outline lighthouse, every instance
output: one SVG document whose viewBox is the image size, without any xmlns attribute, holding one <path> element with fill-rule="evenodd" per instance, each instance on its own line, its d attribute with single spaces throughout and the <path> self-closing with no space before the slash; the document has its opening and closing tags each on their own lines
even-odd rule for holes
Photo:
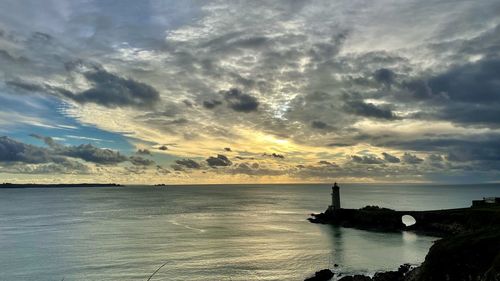
<svg viewBox="0 0 500 281">
<path fill-rule="evenodd" d="M 341 208 L 340 199 L 340 189 L 336 181 L 332 187 L 331 199 L 332 201 L 330 207 L 329 205 L 329 210 L 332 211 L 333 211 L 337 210 Z"/>
</svg>

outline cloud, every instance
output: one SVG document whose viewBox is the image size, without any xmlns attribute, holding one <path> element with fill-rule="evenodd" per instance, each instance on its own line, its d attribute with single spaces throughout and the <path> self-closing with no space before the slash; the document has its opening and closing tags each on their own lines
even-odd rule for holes
<svg viewBox="0 0 500 281">
<path fill-rule="evenodd" d="M 395 73 L 389 69 L 383 68 L 376 70 L 373 75 L 374 79 L 378 82 L 383 84 L 389 88 L 394 81 L 395 79 Z"/>
<path fill-rule="evenodd" d="M 186 168 L 193 169 L 197 169 L 201 168 L 201 165 L 197 162 L 193 160 L 189 159 L 182 159 L 180 160 L 176 160 L 175 163 Z"/>
<path fill-rule="evenodd" d="M 76 161 L 58 155 L 49 149 L 23 143 L 4 136 L 0 138 L 0 163 L 8 164 L 0 169 L 2 172 L 13 173 L 47 174 L 61 173 L 68 174 L 78 173 L 79 174 L 89 173 L 90 169 L 85 165 Z"/>
<path fill-rule="evenodd" d="M 224 96 L 224 98 L 227 103 L 229 107 L 235 111 L 248 113 L 257 110 L 259 106 L 259 101 L 254 97 L 250 95 L 243 93 L 237 88 L 232 88 L 227 91 L 220 91 Z"/>
<path fill-rule="evenodd" d="M 500 70 L 500 57 L 487 57 L 470 63 L 464 58 L 459 62 L 441 70 L 423 77 L 410 77 L 401 83 L 397 93 L 395 102 L 405 102 L 406 106 L 413 107 L 416 113 L 410 116 L 415 119 L 430 120 L 445 120 L 461 125 L 478 125 L 497 129 L 500 125 L 500 116 L 496 111 L 500 104 L 500 98 L 496 93 L 500 78 L 494 74 Z M 477 44 L 481 44 L 481 42 L 473 40 Z"/>
<path fill-rule="evenodd" d="M 114 151 L 110 149 L 103 149 L 96 147 L 91 144 L 82 144 L 77 146 L 67 146 L 56 150 L 56 153 L 62 155 L 75 158 L 79 158 L 86 161 L 91 162 L 98 164 L 102 164 L 109 165 L 116 164 L 127 161 L 129 159 L 117 151 Z"/>
<path fill-rule="evenodd" d="M 245 175 L 258 177 L 261 176 L 277 176 L 284 175 L 289 173 L 289 169 L 281 169 L 265 168 L 261 167 L 256 163 L 251 164 L 249 163 L 241 163 L 229 169 L 224 170 L 224 173 L 237 174 L 241 174 Z"/>
<path fill-rule="evenodd" d="M 444 95 L 453 101 L 469 102 L 474 103 L 484 103 L 499 102 L 500 98 L 498 94 L 498 86 L 500 82 L 500 78 L 497 74 L 500 70 L 500 59 L 490 59 L 486 60 L 481 60 L 477 62 L 463 65 L 452 68 L 446 72 L 429 79 L 428 84 L 431 91 L 431 95 Z"/>
<path fill-rule="evenodd" d="M 311 126 L 316 129 L 327 129 L 331 127 L 326 123 L 321 121 L 314 120 L 316 121 L 312 121 Z"/>
<path fill-rule="evenodd" d="M 30 134 L 29 136 L 36 138 L 43 141 L 46 144 L 50 147 L 52 148 L 56 148 L 61 147 L 61 145 L 54 141 L 54 139 L 50 137 L 47 137 L 36 134 Z"/>
<path fill-rule="evenodd" d="M 96 147 L 91 144 L 83 144 L 76 146 L 65 146 L 60 144 L 56 142 L 50 137 L 46 137 L 35 134 L 30 135 L 34 137 L 43 141 L 52 149 L 50 152 L 51 154 L 61 156 L 65 156 L 82 159 L 88 162 L 92 162 L 98 164 L 103 164 L 107 165 L 116 164 L 127 161 L 129 159 L 117 151 L 114 151 L 110 149 L 104 149 Z"/>
<path fill-rule="evenodd" d="M 157 90 L 148 84 L 131 79 L 121 77 L 115 74 L 109 72 L 99 67 L 99 68 L 84 72 L 83 75 L 91 85 L 89 89 L 78 92 L 74 92 L 60 87 L 52 86 L 48 84 L 40 84 L 19 80 L 7 81 L 7 85 L 28 91 L 39 92 L 44 92 L 64 97 L 82 104 L 91 103 L 113 108 L 120 107 L 153 108 L 160 100 L 160 96 Z"/>
<path fill-rule="evenodd" d="M 406 151 L 402 157 L 402 158 L 405 163 L 412 164 L 418 164 L 424 161 L 420 158 L 416 155 L 407 152 Z"/>
<path fill-rule="evenodd" d="M 272 157 L 274 158 L 283 159 L 286 157 L 284 155 L 276 153 L 275 154 L 274 152 L 269 154 L 265 153 L 262 155 Z"/>
<path fill-rule="evenodd" d="M 102 69 L 95 71 L 91 71 L 84 73 L 85 78 L 91 83 L 93 84 L 93 87 L 80 93 L 71 95 L 69 94 L 64 94 L 65 96 L 74 100 L 80 103 L 94 103 L 109 107 L 116 107 L 127 106 L 143 108 L 152 108 L 160 99 L 158 91 L 151 86 L 147 84 L 130 79 L 121 77 Z"/>
<path fill-rule="evenodd" d="M 437 154 L 433 154 L 429 155 L 427 159 L 430 161 L 435 162 L 439 162 L 444 161 L 443 157 L 441 155 Z"/>
<path fill-rule="evenodd" d="M 397 117 L 390 108 L 375 105 L 372 103 L 367 103 L 363 101 L 357 100 L 352 100 L 350 101 L 346 101 L 344 108 L 347 112 L 357 115 L 365 117 L 369 117 L 381 119 L 392 120 L 396 119 Z"/>
<path fill-rule="evenodd" d="M 85 174 L 91 174 L 92 170 L 88 166 L 76 161 L 67 160 L 61 163 L 40 163 L 35 165 L 31 164 L 20 164 L 16 163 L 2 166 L 0 167 L 0 171 L 4 173 L 35 174 L 53 175 L 54 174 L 61 176 L 61 174 L 76 174 L 80 175 Z"/>
<path fill-rule="evenodd" d="M 351 158 L 353 162 L 361 164 L 383 164 L 384 162 L 384 160 L 380 158 L 373 155 L 363 155 L 365 156 L 352 155 Z"/>
<path fill-rule="evenodd" d="M 14 80 L 10 81 L 6 81 L 6 85 L 20 89 L 31 92 L 43 92 L 47 89 L 44 86 L 29 82 L 21 80 Z"/>
<path fill-rule="evenodd" d="M 158 149 L 164 151 L 168 150 L 168 147 L 166 145 L 162 145 L 158 147 Z"/>
<path fill-rule="evenodd" d="M 217 157 L 212 157 L 212 156 L 206 159 L 207 162 L 209 166 L 213 167 L 220 166 L 228 166 L 232 165 L 232 162 L 224 155 L 218 154 Z"/>
<path fill-rule="evenodd" d="M 157 174 L 162 175 L 170 174 L 171 172 L 167 169 L 159 165 L 158 166 L 157 164 L 156 169 Z"/>
<path fill-rule="evenodd" d="M 133 165 L 140 166 L 147 166 L 156 164 L 155 161 L 138 156 L 131 156 L 130 158 L 129 156 L 129 160 Z"/>
<path fill-rule="evenodd" d="M 384 158 L 384 160 L 390 163 L 399 163 L 402 161 L 399 158 L 388 153 L 384 152 L 382 154 Z"/>
<path fill-rule="evenodd" d="M 326 161 L 327 160 L 322 160 L 318 162 L 320 165 L 324 165 L 330 167 L 339 167 L 338 165 L 332 162 Z"/>
<path fill-rule="evenodd" d="M 31 145 L 22 143 L 9 138 L 3 135 L 0 139 L 0 162 L 15 162 L 34 163 L 32 164 L 54 162 L 58 163 L 64 161 L 64 158 L 57 157 L 51 154 L 49 150 Z"/>
<path fill-rule="evenodd" d="M 222 104 L 222 102 L 218 100 L 212 100 L 208 101 L 203 101 L 203 106 L 208 109 L 212 109 Z"/>
<path fill-rule="evenodd" d="M 381 146 L 390 146 L 402 149 L 425 152 L 431 151 L 435 153 L 440 152 L 441 154 L 448 155 L 448 160 L 461 162 L 466 161 L 500 161 L 500 147 L 498 144 L 500 141 L 500 134 L 470 134 L 462 136 L 438 136 L 413 139 L 398 139 L 397 141 L 391 140 L 378 143 Z"/>
<path fill-rule="evenodd" d="M 152 155 L 151 151 L 147 149 L 138 149 L 136 152 L 137 154 L 142 155 Z"/>
</svg>

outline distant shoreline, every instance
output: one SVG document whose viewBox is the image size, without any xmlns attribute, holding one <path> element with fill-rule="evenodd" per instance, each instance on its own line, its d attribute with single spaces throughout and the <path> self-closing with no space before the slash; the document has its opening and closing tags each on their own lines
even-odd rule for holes
<svg viewBox="0 0 500 281">
<path fill-rule="evenodd" d="M 78 187 L 120 187 L 124 185 L 113 183 L 108 183 L 110 184 L 102 183 L 88 183 L 66 184 L 32 184 L 34 183 L 28 184 L 20 184 L 6 183 L 2 183 L 4 184 L 0 184 L 0 189 L 3 188 L 63 188 L 67 187 L 71 188 Z"/>
</svg>

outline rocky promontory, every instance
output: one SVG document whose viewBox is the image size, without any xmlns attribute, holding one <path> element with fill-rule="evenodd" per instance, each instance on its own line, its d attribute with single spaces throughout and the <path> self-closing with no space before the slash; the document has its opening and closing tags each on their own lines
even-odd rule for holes
<svg viewBox="0 0 500 281">
<path fill-rule="evenodd" d="M 434 243 L 421 266 L 411 268 L 407 265 L 400 267 L 398 271 L 380 272 L 372 276 L 359 275 L 338 277 L 337 280 L 346 281 L 500 281 L 500 206 L 496 205 L 486 206 L 447 210 L 425 211 L 398 211 L 371 206 L 357 210 L 351 209 L 341 209 L 334 212 L 327 212 L 313 216 L 310 221 L 316 223 L 330 224 L 346 227 L 352 227 L 366 230 L 385 231 L 414 231 L 418 233 L 429 233 L 443 237 Z M 401 220 L 402 215 L 412 215 L 417 222 L 411 226 L 404 225 Z"/>
</svg>

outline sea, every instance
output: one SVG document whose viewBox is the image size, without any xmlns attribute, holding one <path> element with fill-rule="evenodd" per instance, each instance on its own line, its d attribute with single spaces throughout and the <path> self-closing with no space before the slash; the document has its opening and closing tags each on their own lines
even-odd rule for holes
<svg viewBox="0 0 500 281">
<path fill-rule="evenodd" d="M 303 280 L 319 269 L 330 268 L 340 274 L 364 273 L 371 274 L 377 271 L 394 270 L 403 263 L 420 264 L 437 237 L 417 235 L 411 232 L 393 233 L 382 233 L 310 223 L 306 220 L 310 214 L 324 211 L 330 203 L 331 184 L 284 184 L 280 185 L 211 185 L 91 187 L 0 189 L 0 280 L 48 281 L 94 280 L 98 281 L 149 280 L 227 280 Z M 344 208 L 358 208 L 368 205 L 376 205 L 401 210 L 424 210 L 469 207 L 473 199 L 500 195 L 500 184 L 456 185 L 341 184 L 341 201 Z"/>
</svg>

